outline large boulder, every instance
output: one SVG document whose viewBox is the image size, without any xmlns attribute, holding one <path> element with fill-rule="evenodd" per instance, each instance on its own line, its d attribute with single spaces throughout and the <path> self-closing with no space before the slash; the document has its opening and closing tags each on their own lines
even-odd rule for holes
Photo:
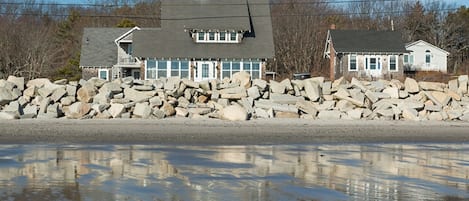
<svg viewBox="0 0 469 201">
<path fill-rule="evenodd" d="M 14 100 L 14 99 L 13 95 L 12 95 L 10 90 L 6 89 L 7 88 L 0 87 L 0 105 L 4 105 L 9 103 L 10 102 Z"/>
<path fill-rule="evenodd" d="M 94 86 L 87 84 L 83 86 L 77 91 L 77 99 L 82 102 L 87 103 L 88 103 L 92 102 L 93 98 L 96 94 L 96 89 Z"/>
<path fill-rule="evenodd" d="M 419 91 L 419 85 L 416 80 L 407 77 L 405 80 L 404 84 L 405 88 L 406 91 L 410 93 L 418 93 Z"/>
<path fill-rule="evenodd" d="M 445 85 L 445 84 L 437 82 L 426 82 L 421 81 L 419 84 L 420 88 L 426 91 L 444 91 Z"/>
<path fill-rule="evenodd" d="M 111 104 L 111 106 L 108 110 L 108 111 L 114 119 L 115 118 L 121 117 L 122 113 L 124 113 L 125 109 L 125 106 L 122 104 Z"/>
<path fill-rule="evenodd" d="M 108 82 L 104 84 L 103 85 L 99 90 L 99 93 L 106 93 L 113 94 L 117 94 L 122 92 L 122 88 L 121 88 L 120 84 L 113 82 Z"/>
<path fill-rule="evenodd" d="M 68 107 L 68 109 L 65 113 L 66 117 L 72 119 L 79 119 L 83 117 L 90 112 L 91 108 L 91 105 L 88 103 L 80 102 L 76 102 Z"/>
<path fill-rule="evenodd" d="M 320 96 L 320 87 L 318 83 L 314 81 L 308 80 L 306 80 L 304 84 L 304 88 L 306 93 L 307 98 L 312 101 L 315 102 L 319 100 Z"/>
<path fill-rule="evenodd" d="M 57 89 L 52 93 L 51 98 L 54 102 L 58 102 L 61 98 L 65 96 L 67 92 L 66 93 L 66 89 L 62 88 L 59 88 Z"/>
<path fill-rule="evenodd" d="M 144 102 L 146 103 L 137 103 L 134 109 L 133 114 L 135 116 L 146 119 L 149 118 L 152 113 L 152 110 L 148 103 Z"/>
<path fill-rule="evenodd" d="M 237 83 L 239 83 L 239 85 L 247 89 L 251 87 L 251 78 L 249 73 L 245 71 L 239 71 L 241 72 L 234 73 L 232 77 L 232 82 Z"/>
<path fill-rule="evenodd" d="M 248 114 L 246 110 L 242 107 L 238 105 L 234 104 L 236 105 L 231 105 L 226 107 L 220 112 L 221 114 L 221 118 L 225 120 L 236 121 L 244 121 L 248 119 Z"/>
<path fill-rule="evenodd" d="M 164 102 L 163 107 L 162 105 L 161 109 L 164 113 L 166 117 L 175 115 L 176 114 L 176 110 L 175 110 L 174 106 L 167 102 Z"/>
<path fill-rule="evenodd" d="M 0 119 L 3 120 L 8 120 L 17 119 L 19 118 L 18 114 L 11 112 L 0 112 Z"/>
<path fill-rule="evenodd" d="M 124 96 L 125 98 L 135 102 L 143 102 L 148 100 L 153 96 L 155 92 L 141 92 L 131 88 L 125 88 L 124 91 Z"/>
<path fill-rule="evenodd" d="M 17 87 L 19 89 L 22 91 L 25 89 L 25 82 L 24 77 L 21 77 L 9 76 L 7 79 L 8 82 L 14 83 Z"/>
<path fill-rule="evenodd" d="M 285 85 L 273 80 L 270 80 L 270 91 L 273 93 L 281 93 L 281 94 L 285 93 L 286 90 L 286 86 Z"/>
<path fill-rule="evenodd" d="M 46 84 L 51 84 L 50 80 L 45 78 L 39 78 L 37 79 L 29 80 L 26 85 L 27 87 L 28 88 L 34 86 L 38 88 L 42 87 Z"/>
<path fill-rule="evenodd" d="M 342 113 L 340 111 L 332 110 L 324 110 L 319 112 L 318 117 L 321 120 L 339 120 L 341 117 Z"/>
</svg>

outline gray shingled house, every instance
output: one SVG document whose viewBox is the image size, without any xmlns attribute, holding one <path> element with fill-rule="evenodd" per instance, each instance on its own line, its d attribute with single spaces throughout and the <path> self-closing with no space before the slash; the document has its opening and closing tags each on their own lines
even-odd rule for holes
<svg viewBox="0 0 469 201">
<path fill-rule="evenodd" d="M 329 30 L 327 36 L 324 54 L 326 58 L 330 59 L 330 75 L 331 81 L 342 76 L 347 77 L 356 77 L 368 79 L 385 78 L 397 78 L 403 76 L 404 72 L 403 61 L 403 55 L 407 52 L 400 33 L 395 31 L 344 30 Z"/>
<path fill-rule="evenodd" d="M 93 28 L 85 29 L 82 48 L 82 57 L 79 65 L 83 68 L 83 77 L 98 76 L 104 79 L 114 79 L 119 77 L 132 76 L 143 79 L 154 79 L 170 77 L 190 78 L 196 81 L 229 78 L 235 73 L 241 71 L 248 71 L 253 78 L 262 78 L 266 65 L 266 60 L 274 57 L 274 48 L 269 0 L 162 0 L 161 5 L 161 28 L 150 29 L 136 28 L 123 30 L 119 29 L 105 29 Z M 107 34 L 106 31 L 117 34 Z M 112 48 L 110 43 L 115 43 Z"/>
</svg>

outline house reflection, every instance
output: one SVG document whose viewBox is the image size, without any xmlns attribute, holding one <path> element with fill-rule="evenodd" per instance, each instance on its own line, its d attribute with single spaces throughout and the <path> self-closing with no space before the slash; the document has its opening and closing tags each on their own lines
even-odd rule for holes
<svg viewBox="0 0 469 201">
<path fill-rule="evenodd" d="M 388 144 L 372 145 L 361 145 L 271 146 L 211 146 L 207 147 L 185 146 L 118 145 L 92 146 L 66 146 L 4 145 L 0 146 L 0 200 L 27 200 L 28 196 L 39 195 L 40 200 L 52 200 L 63 198 L 69 200 L 121 200 L 146 199 L 207 200 L 233 199 L 250 200 L 311 199 L 360 200 L 364 198 L 384 200 L 420 200 L 425 199 L 448 200 L 469 197 L 469 145 L 447 144 L 416 145 L 412 144 Z"/>
</svg>

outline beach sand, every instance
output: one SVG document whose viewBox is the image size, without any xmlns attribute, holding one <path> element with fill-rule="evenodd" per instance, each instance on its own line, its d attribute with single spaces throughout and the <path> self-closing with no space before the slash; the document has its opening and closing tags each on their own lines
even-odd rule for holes
<svg viewBox="0 0 469 201">
<path fill-rule="evenodd" d="M 171 144 L 204 145 L 239 145 L 292 144 L 332 143 L 469 143 L 469 122 L 435 122 L 425 121 L 421 122 L 399 121 L 346 121 L 342 120 L 328 121 L 297 119 L 264 119 L 236 122 L 208 119 L 170 118 L 161 120 L 125 119 L 97 120 L 80 120 L 58 119 L 44 120 L 38 119 L 16 120 L 0 120 L 0 144 L 46 143 L 57 143 L 120 144 Z"/>
</svg>

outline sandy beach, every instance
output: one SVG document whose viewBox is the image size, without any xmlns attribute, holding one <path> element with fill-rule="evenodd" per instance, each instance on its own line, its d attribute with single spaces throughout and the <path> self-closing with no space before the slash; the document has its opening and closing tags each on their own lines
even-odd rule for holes
<svg viewBox="0 0 469 201">
<path fill-rule="evenodd" d="M 102 144 L 107 143 L 128 144 L 197 144 L 218 145 L 231 144 L 235 145 L 252 144 L 293 144 L 316 143 L 409 143 L 430 142 L 465 143 L 469 142 L 469 123 L 461 122 L 431 122 L 427 121 L 421 122 L 397 121 L 327 121 L 296 119 L 274 119 L 254 120 L 243 122 L 234 122 L 211 119 L 199 120 L 180 118 L 169 118 L 171 119 L 155 120 L 117 119 L 109 120 L 71 120 L 65 119 L 43 120 L 37 119 L 4 121 L 0 121 L 0 143 L 6 144 L 17 143 L 91 143 Z"/>
</svg>

